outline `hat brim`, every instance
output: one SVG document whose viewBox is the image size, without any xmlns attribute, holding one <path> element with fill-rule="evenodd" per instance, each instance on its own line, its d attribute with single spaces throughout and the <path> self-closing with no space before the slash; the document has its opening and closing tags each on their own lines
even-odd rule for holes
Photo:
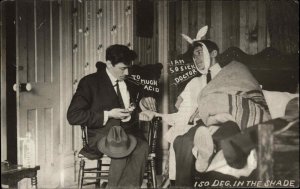
<svg viewBox="0 0 300 189">
<path fill-rule="evenodd" d="M 113 152 L 111 151 L 108 146 L 105 145 L 106 137 L 103 137 L 97 144 L 97 148 L 98 146 L 99 151 L 112 158 L 122 158 L 127 156 L 131 154 L 131 153 L 135 148 L 137 144 L 137 141 L 135 137 L 129 134 L 128 133 L 128 138 L 130 142 L 130 145 L 128 149 L 125 150 L 127 151 Z"/>
</svg>

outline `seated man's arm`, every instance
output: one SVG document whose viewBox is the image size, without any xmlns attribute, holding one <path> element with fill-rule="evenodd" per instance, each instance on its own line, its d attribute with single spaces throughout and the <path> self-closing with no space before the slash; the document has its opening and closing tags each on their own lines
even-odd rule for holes
<svg viewBox="0 0 300 189">
<path fill-rule="evenodd" d="M 91 94 L 86 78 L 83 78 L 79 83 L 77 90 L 73 97 L 70 105 L 67 112 L 67 118 L 68 120 L 71 125 L 83 125 L 92 128 L 97 128 L 101 126 L 103 126 L 104 116 L 104 112 L 102 111 L 97 112 L 90 110 L 92 97 Z"/>
<path fill-rule="evenodd" d="M 139 120 L 144 121 L 151 121 L 154 117 L 158 115 L 156 112 L 157 111 L 156 106 L 156 100 L 152 97 L 143 97 L 140 101 L 139 105 L 142 111 L 139 115 Z"/>
</svg>

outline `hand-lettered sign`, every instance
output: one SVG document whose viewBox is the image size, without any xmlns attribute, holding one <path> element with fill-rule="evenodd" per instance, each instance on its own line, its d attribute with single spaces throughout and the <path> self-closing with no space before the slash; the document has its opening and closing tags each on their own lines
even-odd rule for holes
<svg viewBox="0 0 300 189">
<path fill-rule="evenodd" d="M 198 72 L 195 66 L 192 62 L 183 60 L 185 59 L 174 59 L 176 60 L 171 60 L 168 65 L 168 72 L 170 77 L 170 81 L 171 85 L 177 85 L 182 84 L 194 77 L 198 74 Z"/>
<path fill-rule="evenodd" d="M 138 86 L 139 84 L 143 96 L 157 96 L 160 92 L 160 88 L 159 81 L 161 73 L 161 71 L 163 67 L 161 63 L 155 63 L 157 64 L 137 65 L 133 65 L 130 69 L 130 77 L 126 78 L 130 81 L 135 81 Z"/>
</svg>

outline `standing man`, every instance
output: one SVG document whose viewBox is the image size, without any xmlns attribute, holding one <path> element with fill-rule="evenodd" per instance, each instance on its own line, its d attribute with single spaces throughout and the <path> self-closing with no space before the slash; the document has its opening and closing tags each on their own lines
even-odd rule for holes
<svg viewBox="0 0 300 189">
<path fill-rule="evenodd" d="M 135 136 L 137 143 L 136 147 L 129 156 L 122 158 L 112 158 L 111 161 L 108 183 L 108 187 L 140 187 L 142 183 L 145 166 L 148 154 L 148 144 L 143 138 L 141 132 L 137 126 L 137 115 L 135 109 L 131 114 L 128 110 L 131 103 L 137 101 L 138 96 L 136 86 L 126 82 L 125 79 L 128 74 L 128 69 L 131 65 L 132 61 L 137 57 L 137 54 L 126 46 L 116 44 L 107 48 L 106 53 L 106 67 L 101 65 L 97 72 L 83 77 L 80 81 L 76 92 L 73 97 L 67 113 L 67 119 L 71 125 L 82 125 L 87 127 L 88 143 L 88 148 L 90 153 L 101 156 L 101 152 L 97 149 L 97 143 L 104 137 L 106 137 L 111 127 L 116 126 L 122 126 L 127 134 Z"/>
</svg>

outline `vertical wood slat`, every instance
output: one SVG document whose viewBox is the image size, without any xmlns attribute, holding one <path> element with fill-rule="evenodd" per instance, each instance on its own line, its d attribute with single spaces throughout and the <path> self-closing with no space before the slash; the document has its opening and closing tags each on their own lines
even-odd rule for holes
<svg viewBox="0 0 300 189">
<path fill-rule="evenodd" d="M 120 31 L 121 33 L 120 32 L 121 40 L 121 44 L 126 44 L 124 35 L 125 31 L 125 21 L 126 15 L 127 15 L 129 11 L 125 8 L 128 8 L 124 5 L 126 5 L 124 1 L 121 1 L 120 10 L 120 18 L 121 26 L 122 26 Z"/>
<path fill-rule="evenodd" d="M 76 67 L 77 73 L 76 71 L 76 76 L 75 81 L 76 79 L 78 83 L 80 81 L 78 80 L 82 77 L 81 72 L 82 56 L 83 58 L 82 47 L 82 14 L 82 3 L 80 3 L 77 1 L 75 1 L 78 13 L 77 20 L 77 29 L 76 27 L 77 33 L 77 40 L 78 38 L 77 46 L 78 44 L 77 50 L 77 54 L 78 54 Z"/>
<path fill-rule="evenodd" d="M 32 3 L 28 3 L 26 6 L 26 11 L 27 11 L 26 15 L 22 15 L 21 18 L 23 17 L 24 19 L 22 20 L 28 20 L 27 23 L 27 28 L 25 29 L 26 28 L 21 29 L 22 32 L 26 32 L 28 37 L 28 39 L 27 37 L 28 42 L 25 47 L 26 48 L 29 50 L 28 53 L 28 66 L 23 66 L 24 68 L 24 72 L 27 72 L 27 77 L 27 81 L 30 82 L 34 83 L 37 82 L 36 77 L 36 73 L 35 69 L 28 69 L 28 67 L 35 67 L 36 63 L 36 53 L 35 42 L 36 38 L 35 23 L 35 15 L 34 4 Z M 26 82 L 26 81 L 25 77 L 20 80 Z M 32 33 L 31 31 L 35 30 Z M 23 39 L 21 40 L 25 40 L 27 39 Z M 24 44 L 23 41 L 22 44 Z"/>
<path fill-rule="evenodd" d="M 178 2 L 170 2 L 169 5 L 169 29 L 168 33 L 169 39 L 169 59 L 171 60 L 175 59 L 181 50 L 180 51 L 181 45 L 181 40 L 179 40 L 180 35 L 179 30 L 178 24 L 181 24 L 180 19 L 178 19 L 180 12 L 178 14 L 177 10 L 179 10 Z M 172 113 L 176 111 L 174 106 L 173 105 L 176 101 L 177 96 L 175 95 L 169 95 L 168 102 L 169 100 L 168 107 L 168 112 Z M 177 91 L 175 87 L 169 86 L 168 85 L 168 90 L 170 94 L 177 94 Z M 165 69 L 169 70 L 169 66 L 165 64 L 163 65 L 163 69 Z"/>
<path fill-rule="evenodd" d="M 158 61 L 162 63 L 164 68 L 167 68 L 168 66 L 167 64 L 169 60 L 168 58 L 169 56 L 168 51 L 169 53 L 169 44 L 168 33 L 169 29 L 168 16 L 169 15 L 168 2 L 166 1 L 159 1 L 158 4 L 158 18 L 160 18 L 158 21 L 158 57 L 159 57 Z M 163 69 L 162 74 L 163 89 L 162 93 L 163 95 L 161 104 L 163 104 L 161 108 L 163 113 L 168 113 L 168 82 L 168 74 L 167 69 Z M 164 140 L 161 146 L 164 152 L 163 157 L 163 167 L 165 167 L 166 163 L 166 156 L 168 149 L 168 143 Z M 162 133 L 166 133 L 168 129 L 168 125 L 164 123 L 163 124 Z"/>
<path fill-rule="evenodd" d="M 239 45 L 240 49 L 244 51 L 245 52 L 249 52 L 249 48 L 248 37 L 249 33 L 248 32 L 248 18 L 249 20 L 248 11 L 248 1 L 242 0 L 244 1 L 240 1 L 240 41 Z"/>
<path fill-rule="evenodd" d="M 127 44 L 131 43 L 130 44 L 129 48 L 132 49 L 134 48 L 133 39 L 133 32 L 134 34 L 133 29 L 133 16 L 134 14 L 133 13 L 129 14 L 129 27 L 130 25 L 129 30 L 129 38 Z M 129 4 L 131 8 L 134 6 L 134 1 L 128 1 Z"/>
<path fill-rule="evenodd" d="M 75 23 L 74 15 L 72 15 L 73 3 L 68 1 L 62 2 L 60 17 L 61 21 L 60 25 L 61 37 L 61 50 L 60 52 L 61 56 L 62 70 L 65 70 L 61 77 L 60 82 L 61 80 L 60 91 L 63 93 L 61 94 L 62 104 L 61 103 L 62 110 L 61 115 L 64 117 L 61 117 L 61 124 L 63 127 L 61 128 L 62 132 L 61 142 L 60 143 L 64 144 L 64 152 L 67 153 L 71 152 L 76 149 L 73 149 L 72 139 L 73 137 L 71 134 L 73 129 L 65 118 L 67 108 L 71 99 L 73 90 L 73 81 L 72 72 L 74 65 L 71 60 L 76 61 L 74 54 L 76 54 L 73 48 L 77 40 L 75 36 L 75 40 L 72 40 L 72 32 L 74 32 Z M 66 23 L 70 23 L 73 22 L 73 27 L 69 24 L 63 24 Z M 79 141 L 74 139 L 76 147 L 76 141 Z"/>
<path fill-rule="evenodd" d="M 46 156 L 46 160 L 48 164 L 54 164 L 54 145 L 56 149 L 57 147 L 55 140 L 59 142 L 59 135 L 57 135 L 54 137 L 53 116 L 53 108 L 46 108 L 41 112 L 43 113 L 44 121 L 44 129 L 45 137 L 44 135 L 45 143 L 48 146 L 43 150 L 45 150 L 44 152 Z"/>
<path fill-rule="evenodd" d="M 179 3 L 181 3 L 181 33 L 185 34 L 189 36 L 193 39 L 194 39 L 194 37 L 190 35 L 189 31 L 188 30 L 189 26 L 188 28 L 188 19 L 189 21 L 188 12 L 188 4 L 189 2 L 187 1 L 183 1 Z M 183 53 L 187 50 L 188 44 L 185 40 L 181 38 L 182 42 L 181 49 L 181 53 Z"/>
<path fill-rule="evenodd" d="M 257 20 L 258 22 L 257 11 L 257 5 L 258 1 L 249 1 L 249 18 L 248 33 L 249 51 L 250 54 L 254 54 L 257 53 L 257 49 L 258 29 L 258 25 Z"/>
<path fill-rule="evenodd" d="M 121 9 L 121 4 L 120 2 L 116 2 L 115 5 L 116 22 L 117 28 L 117 37 L 116 37 L 117 39 L 116 40 L 118 44 L 122 44 L 121 39 L 122 35 L 121 34 L 122 25 L 121 18 L 122 20 L 121 15 L 124 12 Z"/>
<path fill-rule="evenodd" d="M 97 3 L 97 28 L 96 32 L 98 33 L 96 33 L 97 39 L 97 46 L 98 60 L 103 61 L 104 57 L 103 56 L 103 40 L 104 38 L 102 29 L 103 23 L 103 10 L 102 3 L 103 2 L 99 1 Z"/>
<path fill-rule="evenodd" d="M 85 54 L 84 50 L 85 50 L 84 29 L 84 10 L 84 6 L 83 2 L 78 1 L 77 4 L 78 2 L 79 15 L 78 20 L 79 18 L 79 29 L 78 27 L 79 33 L 79 47 L 80 57 L 78 63 L 78 82 L 84 75 L 84 68 L 85 58 Z"/>
<path fill-rule="evenodd" d="M 222 26 L 222 30 L 217 29 L 219 30 L 219 31 L 222 35 L 222 47 L 224 50 L 232 46 L 232 27 L 232 20 L 231 16 L 232 12 L 231 8 L 232 2 L 230 1 L 222 1 L 222 23 L 221 21 Z"/>
<path fill-rule="evenodd" d="M 90 46 L 88 50 L 90 51 L 90 64 L 89 62 L 90 68 L 90 73 L 94 73 L 96 70 L 95 64 L 96 62 L 96 43 L 95 45 L 96 39 L 96 24 L 95 26 L 96 19 L 95 14 L 96 4 L 95 0 L 91 0 L 89 6 L 90 13 L 89 17 L 90 29 L 90 36 L 89 38 L 90 42 Z"/>
<path fill-rule="evenodd" d="M 232 37 L 232 41 L 231 45 L 237 47 L 239 46 L 240 28 L 239 24 L 240 22 L 240 8 L 239 10 L 240 5 L 240 1 L 238 0 L 233 0 L 232 3 L 231 9 L 232 13 L 231 17 L 232 21 L 232 26 L 231 31 Z"/>
<path fill-rule="evenodd" d="M 46 75 L 45 70 L 46 60 L 49 59 L 48 53 L 50 52 L 50 48 L 48 43 L 47 41 L 49 40 L 50 36 L 47 35 L 49 34 L 47 31 L 49 27 L 49 3 L 44 1 L 36 1 L 36 25 L 34 29 L 36 34 L 36 53 L 37 61 L 35 67 L 36 65 L 36 74 L 37 82 L 45 83 L 45 79 L 44 76 Z"/>
<path fill-rule="evenodd" d="M 188 4 L 189 7 L 188 12 L 188 21 L 187 19 L 188 25 L 188 31 L 189 29 L 188 35 L 189 35 L 194 38 L 195 38 L 198 30 L 197 25 L 197 19 L 199 18 L 194 16 L 197 15 L 197 1 L 189 1 Z"/>
<path fill-rule="evenodd" d="M 60 168 L 60 157 L 56 155 L 59 154 L 60 146 L 64 137 L 62 134 L 63 132 L 63 127 L 65 126 L 64 121 L 65 115 L 62 110 L 61 114 L 55 112 L 60 112 L 59 108 L 62 104 L 63 96 L 66 92 L 67 87 L 65 88 L 59 88 L 63 81 L 67 81 L 60 78 L 65 76 L 65 74 L 62 74 L 61 61 L 62 52 L 61 54 L 61 48 L 60 27 L 61 29 L 60 20 L 60 14 L 59 10 L 61 5 L 57 2 L 50 2 L 51 30 L 50 29 L 51 35 L 51 66 L 50 70 L 51 74 L 51 84 L 56 85 L 53 89 L 58 91 L 54 98 L 53 103 L 54 101 L 53 107 L 49 108 L 46 113 L 50 116 L 52 130 L 51 128 L 52 137 L 51 135 L 52 151 L 52 168 L 59 170 Z M 71 54 L 71 52 L 65 54 Z M 71 49 L 70 45 L 68 48 Z M 71 90 L 72 85 L 70 85 Z M 55 125 L 59 124 L 60 126 Z M 59 176 L 56 177 L 59 179 Z"/>
<path fill-rule="evenodd" d="M 105 8 L 106 14 L 106 22 L 105 26 L 107 27 L 103 28 L 106 30 L 107 33 L 106 34 L 105 40 L 106 38 L 106 44 L 105 48 L 107 48 L 111 42 L 112 33 L 111 32 L 112 25 L 111 20 L 112 22 L 111 17 L 111 1 L 108 1 L 105 3 L 106 9 Z"/>
<path fill-rule="evenodd" d="M 89 22 L 89 7 L 90 1 L 83 1 L 84 13 L 83 11 L 84 18 L 83 23 L 84 21 L 83 33 L 84 45 L 83 49 L 84 47 L 83 53 L 84 51 L 84 62 L 82 62 L 84 71 L 84 75 L 88 75 L 90 70 L 89 71 L 90 65 L 90 59 L 89 53 L 90 55 L 89 46 L 90 31 Z"/>
<path fill-rule="evenodd" d="M 258 52 L 262 51 L 263 49 L 267 47 L 267 30 L 266 13 L 266 2 L 264 1 L 258 1 L 257 9 L 258 9 L 257 17 L 258 19 L 258 36 L 257 38 L 258 42 L 257 46 L 258 50 Z"/>
<path fill-rule="evenodd" d="M 19 68 L 23 65 L 24 66 L 21 60 L 25 58 L 27 53 L 20 48 L 20 44 L 24 44 L 23 48 L 27 48 L 25 41 L 25 39 L 21 37 L 21 31 L 23 31 L 23 33 L 27 34 L 26 24 L 19 19 L 16 19 L 16 67 Z M 17 3 L 16 1 L 16 18 L 22 18 L 25 12 L 23 6 L 22 2 L 18 1 Z M 20 120 L 24 114 L 21 114 L 20 111 L 21 110 L 19 105 L 20 101 L 19 97 L 20 93 L 17 89 L 16 94 L 17 98 L 16 100 L 17 108 L 16 106 L 17 114 L 17 120 Z M 17 136 L 18 142 L 17 140 L 17 145 L 20 146 L 21 142 L 20 140 L 19 140 L 23 133 L 22 133 L 21 129 L 24 128 L 19 126 L 19 122 L 16 128 L 22 128 L 17 130 Z M 16 82 L 17 86 L 19 84 L 19 80 L 24 78 L 19 74 L 16 74 Z M 17 149 L 18 157 L 19 157 L 22 152 L 20 147 Z M 22 158 L 18 158 L 18 164 L 22 162 Z"/>
<path fill-rule="evenodd" d="M 157 4 L 159 3 L 155 2 L 154 3 L 154 22 L 155 20 L 154 25 L 154 36 L 152 40 L 153 45 L 152 46 L 153 50 L 152 57 L 153 55 L 152 61 L 153 59 L 153 63 L 157 63 L 158 61 L 158 34 L 157 36 L 158 27 L 157 29 L 158 23 L 158 17 Z"/>
<path fill-rule="evenodd" d="M 27 111 L 24 115 L 27 116 L 26 130 L 31 133 L 31 136 L 34 141 L 39 141 L 40 136 L 38 135 L 37 120 L 37 109 L 35 109 Z M 40 146 L 39 148 L 39 143 L 36 143 L 35 147 L 36 161 L 37 165 L 41 160 L 39 159 L 43 159 L 39 156 L 39 152 Z M 22 147 L 18 149 L 20 149 L 20 150 L 24 150 L 23 149 Z M 20 155 L 22 156 L 23 151 Z M 23 160 L 22 158 L 21 163 Z M 23 142 L 19 143 L 22 144 L 22 143 Z"/>
<path fill-rule="evenodd" d="M 117 42 L 118 28 L 117 21 L 117 17 L 116 13 L 117 15 L 116 6 L 116 1 L 112 1 L 111 10 L 112 8 L 111 14 L 111 18 L 112 22 L 111 27 L 115 27 L 114 31 L 112 33 L 112 44 L 116 44 Z"/>
<path fill-rule="evenodd" d="M 194 15 L 197 15 L 197 30 L 198 30 L 207 24 L 206 21 L 206 1 L 197 1 L 197 14 Z"/>
<path fill-rule="evenodd" d="M 128 44 L 130 39 L 129 40 L 130 24 L 129 20 L 132 13 L 133 15 L 133 11 L 132 10 L 130 14 L 128 13 L 129 14 L 125 15 L 124 26 L 125 24 L 124 30 L 125 28 L 124 35 L 124 44 L 126 45 Z M 125 1 L 125 5 L 124 5 L 126 8 L 127 10 L 130 6 L 131 10 L 133 9 L 133 8 L 129 2 L 127 1 Z"/>
<path fill-rule="evenodd" d="M 53 22 L 56 22 L 53 19 L 53 2 L 48 2 L 46 7 L 47 9 L 44 14 L 46 18 L 44 22 L 45 22 L 45 27 L 46 27 L 50 28 L 44 32 L 45 42 L 45 58 L 44 63 L 45 61 L 44 68 L 44 82 L 49 82 L 50 84 L 53 80 L 53 44 L 53 40 L 56 40 L 59 45 L 59 41 L 57 41 L 59 39 L 59 35 L 58 34 L 56 39 L 53 39 L 53 32 L 54 34 L 53 27 Z M 60 57 L 58 53 L 56 57 Z M 59 28 L 57 28 L 57 31 L 59 31 Z M 58 48 L 56 49 L 59 49 L 59 46 L 57 46 Z M 59 20 L 58 18 L 57 16 L 57 20 Z"/>
<path fill-rule="evenodd" d="M 176 33 L 175 37 L 176 45 L 176 50 L 175 54 L 177 54 L 177 55 L 181 53 L 182 53 L 182 45 L 184 42 L 181 38 L 182 28 L 181 13 L 182 15 L 181 3 L 180 1 L 176 1 L 176 6 L 175 4 L 176 9 L 174 14 L 175 14 L 174 16 L 176 18 L 175 21 L 175 27 L 174 29 L 176 30 L 175 35 Z M 177 16 L 175 16 L 175 15 L 179 15 Z"/>
<path fill-rule="evenodd" d="M 223 10 L 222 9 L 222 1 L 211 1 L 211 22 L 210 35 L 210 39 L 216 43 L 218 45 L 221 53 L 223 51 L 222 34 L 223 28 L 222 21 L 223 20 L 222 15 Z"/>
<path fill-rule="evenodd" d="M 0 67 L 1 91 L 1 104 L 2 104 L 6 103 L 7 99 L 6 94 L 6 89 L 7 85 L 6 84 L 6 60 L 6 18 L 6 11 L 5 7 L 6 5 L 4 2 L 0 7 L 0 24 L 1 22 L 0 29 L 0 45 L 1 63 Z M 2 162 L 7 159 L 7 123 L 6 119 L 7 115 L 7 110 L 6 106 L 2 105 L 1 106 L 1 162 Z"/>
<path fill-rule="evenodd" d="M 79 10 L 78 5 L 76 0 L 72 5 L 72 20 L 73 26 L 72 31 L 73 29 L 72 42 L 73 40 L 72 47 L 72 56 L 73 54 L 72 61 L 72 75 L 73 93 L 74 93 L 77 87 L 78 72 L 77 70 L 78 66 L 79 54 L 79 41 L 78 24 Z"/>
</svg>

